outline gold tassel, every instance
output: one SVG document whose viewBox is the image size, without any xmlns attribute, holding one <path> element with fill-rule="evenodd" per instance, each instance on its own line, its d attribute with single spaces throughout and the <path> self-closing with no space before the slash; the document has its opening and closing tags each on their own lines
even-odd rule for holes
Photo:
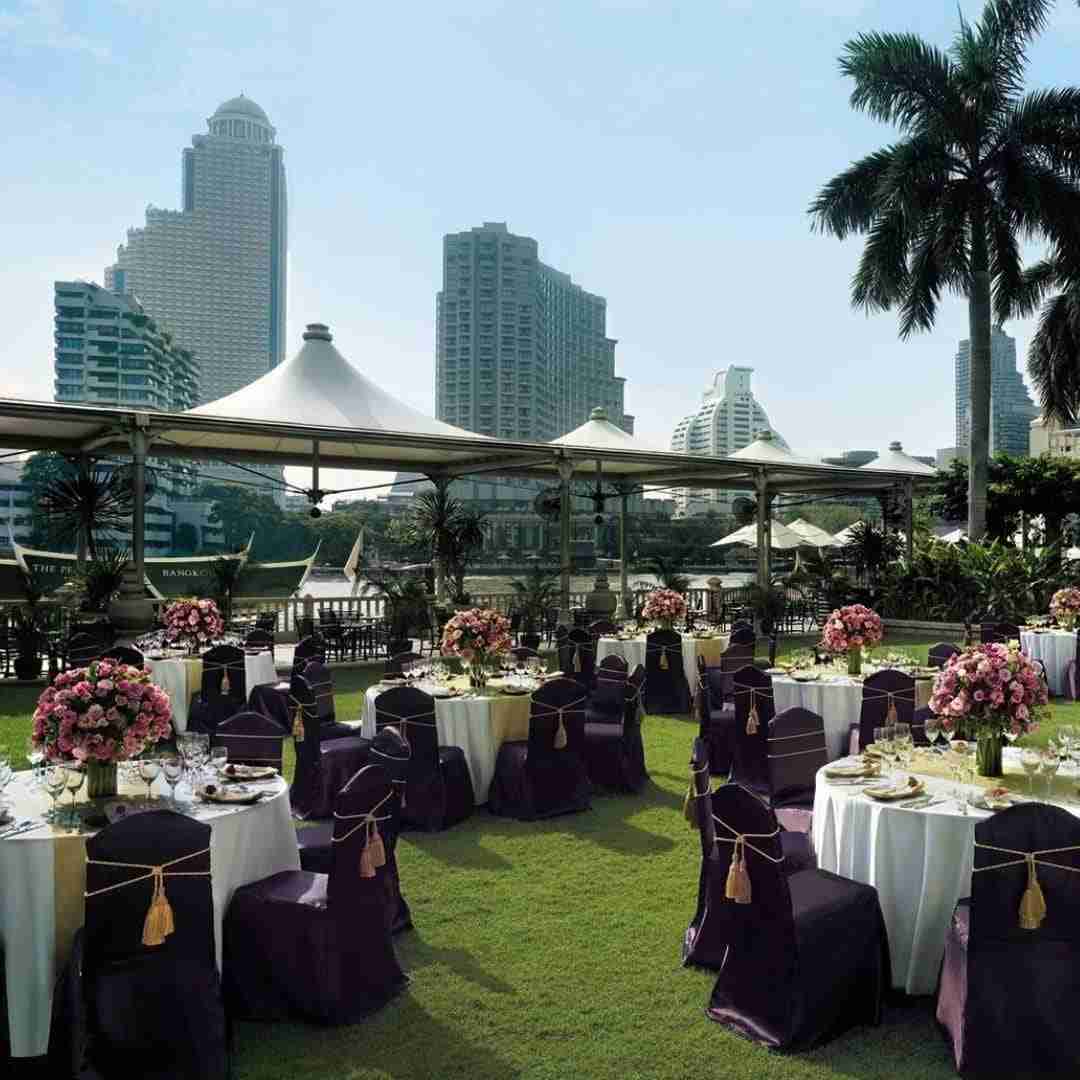
<svg viewBox="0 0 1080 1080">
<path fill-rule="evenodd" d="M 299 742 L 304 741 L 304 717 L 302 705 L 298 705 L 295 713 L 292 731 L 294 741 Z"/>
<path fill-rule="evenodd" d="M 575 673 L 581 673 L 582 669 L 582 665 L 580 653 L 580 646 L 575 646 L 574 655 L 574 662 L 573 666 Z"/>
<path fill-rule="evenodd" d="M 162 945 L 166 937 L 174 932 L 174 918 L 172 909 L 165 893 L 163 869 L 156 866 L 153 871 L 154 877 L 154 889 L 152 899 L 144 921 L 142 936 L 142 944 L 154 947 Z"/>
<path fill-rule="evenodd" d="M 384 866 L 386 862 L 384 843 L 378 829 L 377 823 L 373 819 L 369 830 L 367 839 L 366 850 L 370 851 L 372 866 L 376 868 Z"/>
<path fill-rule="evenodd" d="M 659 670 L 665 671 L 669 670 L 669 666 L 666 647 L 661 647 L 661 657 L 659 663 Z"/>
<path fill-rule="evenodd" d="M 759 729 L 759 716 L 756 701 L 752 700 L 748 716 L 745 730 L 747 735 L 756 735 Z"/>
<path fill-rule="evenodd" d="M 372 853 L 368 844 L 366 842 L 361 854 L 360 865 L 360 876 L 363 878 L 372 878 L 376 876 L 376 872 L 373 863 Z"/>
<path fill-rule="evenodd" d="M 1034 855 L 1026 855 L 1028 866 L 1028 883 L 1021 899 L 1019 910 L 1019 927 L 1028 930 L 1038 929 L 1043 921 L 1047 911 L 1044 895 L 1036 874 Z"/>
<path fill-rule="evenodd" d="M 231 682 L 229 676 L 228 668 L 226 667 L 223 671 L 221 686 L 221 693 L 224 695 L 228 695 L 231 690 Z"/>
<path fill-rule="evenodd" d="M 886 717 L 886 725 L 896 725 L 898 716 L 896 706 L 892 694 L 890 694 L 888 698 L 888 707 Z"/>
<path fill-rule="evenodd" d="M 745 862 L 745 856 L 742 842 L 737 838 L 734 848 L 725 886 L 725 898 L 740 904 L 748 904 L 752 901 L 751 885 Z"/>
<path fill-rule="evenodd" d="M 695 829 L 698 825 L 695 803 L 696 803 L 696 794 L 693 781 L 691 777 L 686 795 L 684 799 L 683 810 L 684 816 L 688 823 Z"/>
<path fill-rule="evenodd" d="M 567 735 L 561 713 L 559 715 L 557 730 L 554 737 L 554 748 L 560 750 L 564 749 L 567 745 Z"/>
</svg>

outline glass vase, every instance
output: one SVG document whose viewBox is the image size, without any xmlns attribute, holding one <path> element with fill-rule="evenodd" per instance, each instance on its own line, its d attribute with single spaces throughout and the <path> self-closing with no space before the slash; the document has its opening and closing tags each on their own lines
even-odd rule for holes
<svg viewBox="0 0 1080 1080">
<path fill-rule="evenodd" d="M 985 777 L 999 777 L 1003 776 L 1002 761 L 1002 737 L 1000 732 L 980 732 L 977 737 L 976 756 L 976 770 L 979 775 Z"/>
<path fill-rule="evenodd" d="M 478 693 L 483 693 L 486 689 L 489 676 L 487 665 L 485 659 L 473 659 L 470 663 L 469 669 L 470 683 L 471 688 Z"/>
<path fill-rule="evenodd" d="M 861 674 L 862 653 L 861 648 L 852 648 L 847 652 L 848 668 L 848 675 L 855 676 Z"/>
<path fill-rule="evenodd" d="M 87 761 L 86 769 L 87 798 L 94 799 L 117 796 L 117 764 L 94 761 Z"/>
</svg>

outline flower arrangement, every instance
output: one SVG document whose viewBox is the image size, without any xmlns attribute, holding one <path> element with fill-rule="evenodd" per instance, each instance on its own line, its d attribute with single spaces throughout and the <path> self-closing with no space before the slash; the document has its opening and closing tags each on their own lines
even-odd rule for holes
<svg viewBox="0 0 1080 1080">
<path fill-rule="evenodd" d="M 172 733 L 172 709 L 168 693 L 151 682 L 149 671 L 102 658 L 87 666 L 58 674 L 40 696 L 33 717 L 32 739 L 34 746 L 42 750 L 47 760 L 74 760 L 86 763 L 90 771 L 88 781 L 94 778 L 93 766 L 111 767 L 111 784 L 106 777 L 106 789 L 95 792 L 95 783 L 89 782 L 90 794 L 115 794 L 115 768 L 117 762 L 135 757 Z"/>
<path fill-rule="evenodd" d="M 486 683 L 486 665 L 489 657 L 508 652 L 512 643 L 509 619 L 493 609 L 472 608 L 455 613 L 444 625 L 441 642 L 441 651 L 445 654 L 456 655 L 469 664 L 474 685 L 481 690 Z"/>
<path fill-rule="evenodd" d="M 170 642 L 178 641 L 195 648 L 221 637 L 224 631 L 224 621 L 217 605 L 212 599 L 179 599 L 167 606 L 164 613 L 165 637 Z"/>
<path fill-rule="evenodd" d="M 876 612 L 862 604 L 852 604 L 834 610 L 828 617 L 823 627 L 822 644 L 828 652 L 838 655 L 847 653 L 850 674 L 858 674 L 861 668 L 862 649 L 872 647 L 880 643 L 883 635 L 882 620 Z"/>
<path fill-rule="evenodd" d="M 1080 614 L 1080 588 L 1074 587 L 1065 587 L 1055 592 L 1050 602 L 1050 613 L 1057 622 L 1066 628 L 1071 629 Z"/>
<path fill-rule="evenodd" d="M 979 770 L 984 775 L 1001 775 L 1000 740 L 1004 734 L 1015 737 L 1035 731 L 1048 701 L 1048 693 L 1039 671 L 1030 659 L 1023 654 L 1015 643 L 1009 645 L 989 643 L 969 647 L 949 659 L 935 679 L 929 708 L 942 718 L 942 725 L 946 731 L 958 730 L 968 738 L 977 738 L 979 746 Z"/>
<path fill-rule="evenodd" d="M 670 588 L 658 588 L 653 590 L 647 595 L 642 610 L 642 617 L 647 620 L 654 620 L 668 624 L 685 617 L 687 610 L 686 598 L 680 593 Z"/>
</svg>

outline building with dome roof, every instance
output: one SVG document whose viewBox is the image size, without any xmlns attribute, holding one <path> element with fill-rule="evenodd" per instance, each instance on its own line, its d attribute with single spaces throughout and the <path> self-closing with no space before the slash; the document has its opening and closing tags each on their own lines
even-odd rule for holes
<svg viewBox="0 0 1080 1080">
<path fill-rule="evenodd" d="M 147 312 L 199 358 L 202 368 L 198 401 L 208 402 L 233 393 L 279 364 L 284 356 L 286 299 L 287 203 L 283 152 L 268 116 L 258 104 L 242 94 L 223 102 L 207 120 L 207 133 L 193 136 L 191 146 L 182 151 L 182 209 L 169 210 L 148 206 L 145 226 L 130 229 L 113 265 L 105 270 L 106 287 L 118 293 L 134 294 Z"/>
</svg>

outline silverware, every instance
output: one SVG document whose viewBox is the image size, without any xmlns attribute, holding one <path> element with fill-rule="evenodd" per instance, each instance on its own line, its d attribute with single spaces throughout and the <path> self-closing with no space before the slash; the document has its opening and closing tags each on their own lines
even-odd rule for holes
<svg viewBox="0 0 1080 1080">
<path fill-rule="evenodd" d="M 32 820 L 26 820 L 15 827 L 6 831 L 0 835 L 0 839 L 5 839 L 13 837 L 37 828 L 46 823 L 44 822 L 36 822 Z"/>
</svg>

